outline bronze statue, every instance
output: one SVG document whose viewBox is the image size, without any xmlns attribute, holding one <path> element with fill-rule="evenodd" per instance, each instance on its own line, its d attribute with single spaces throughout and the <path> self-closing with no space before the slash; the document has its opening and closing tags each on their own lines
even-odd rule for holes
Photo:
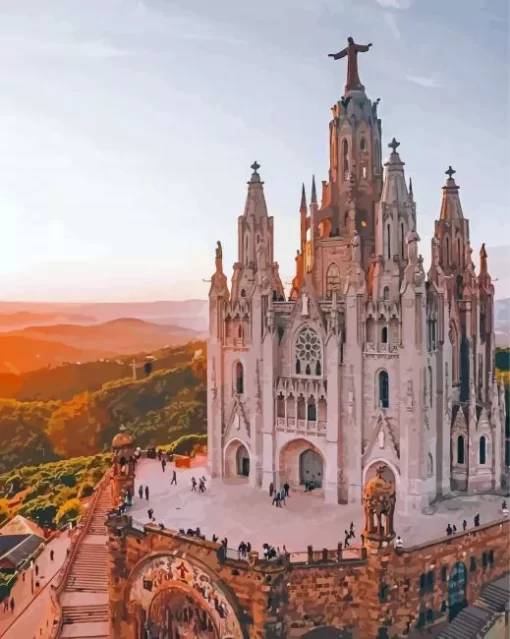
<svg viewBox="0 0 510 639">
<path fill-rule="evenodd" d="M 345 92 L 352 90 L 363 90 L 364 86 L 362 85 L 359 77 L 358 68 L 357 56 L 359 52 L 367 52 L 373 44 L 363 45 L 355 43 L 352 37 L 348 37 L 348 46 L 339 52 L 337 53 L 327 55 L 335 60 L 347 57 L 348 59 L 347 74 L 347 81 L 345 87 Z"/>
<path fill-rule="evenodd" d="M 222 246 L 220 241 L 217 241 L 216 255 L 216 259 L 222 259 Z"/>
</svg>

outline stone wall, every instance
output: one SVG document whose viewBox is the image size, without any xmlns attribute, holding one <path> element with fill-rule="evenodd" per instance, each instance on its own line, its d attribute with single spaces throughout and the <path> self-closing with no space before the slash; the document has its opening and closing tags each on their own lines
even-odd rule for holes
<svg viewBox="0 0 510 639">
<path fill-rule="evenodd" d="M 322 551 L 314 551 L 299 557 L 299 561 L 269 562 L 259 559 L 258 553 L 251 553 L 248 560 L 238 560 L 235 552 L 230 551 L 225 559 L 217 552 L 220 545 L 149 525 L 142 530 L 135 530 L 129 517 L 111 517 L 109 523 L 111 639 L 137 639 L 134 612 L 136 605 L 131 596 L 133 573 L 156 555 L 181 558 L 207 574 L 225 596 L 242 628 L 241 639 L 269 639 L 278 637 L 301 638 L 314 628 L 327 627 L 352 631 L 355 639 L 379 639 L 400 636 L 412 627 L 431 624 L 449 617 L 448 589 L 454 566 L 460 562 L 466 567 L 466 586 L 464 596 L 460 588 L 461 606 L 473 602 L 478 596 L 482 586 L 507 572 L 510 559 L 508 539 L 510 524 L 508 520 L 493 523 L 450 537 L 439 539 L 423 545 L 397 551 L 390 547 L 379 549 L 364 549 L 359 558 L 343 559 L 336 549 L 323 556 Z"/>
</svg>

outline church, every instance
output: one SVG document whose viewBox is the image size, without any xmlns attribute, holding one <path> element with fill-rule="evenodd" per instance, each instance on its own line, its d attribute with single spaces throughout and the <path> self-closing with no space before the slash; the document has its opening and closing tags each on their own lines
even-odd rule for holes
<svg viewBox="0 0 510 639">
<path fill-rule="evenodd" d="M 209 295 L 208 378 L 208 466 L 213 477 L 237 478 L 264 492 L 285 484 L 334 504 L 362 504 L 363 487 L 383 465 L 386 478 L 396 486 L 397 510 L 407 515 L 427 508 L 431 502 L 454 491 L 467 494 L 499 489 L 504 472 L 504 392 L 495 379 L 494 293 L 484 244 L 475 267 L 468 220 L 464 215 L 454 169 L 448 167 L 438 216 L 433 229 L 430 266 L 427 271 L 420 254 L 416 204 L 411 181 L 406 178 L 400 145 L 395 138 L 385 147 L 377 101 L 371 102 L 358 75 L 358 55 L 370 49 L 349 39 L 347 47 L 330 58 L 347 58 L 347 78 L 343 97 L 333 106 L 329 130 L 329 172 L 318 190 L 313 178 L 309 201 L 303 185 L 300 209 L 300 243 L 296 256 L 296 270 L 290 291 L 284 291 L 274 250 L 275 221 L 269 213 L 258 163 L 253 163 L 243 214 L 237 219 L 238 247 L 230 286 L 224 271 L 222 247 L 219 241 Z"/>
</svg>

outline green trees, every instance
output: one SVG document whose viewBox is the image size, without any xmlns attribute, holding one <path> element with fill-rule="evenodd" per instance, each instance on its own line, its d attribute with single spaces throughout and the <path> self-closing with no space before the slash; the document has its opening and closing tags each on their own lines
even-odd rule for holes
<svg viewBox="0 0 510 639">
<path fill-rule="evenodd" d="M 67 501 L 60 507 L 56 515 L 55 522 L 58 528 L 70 522 L 76 522 L 80 518 L 83 511 L 83 507 L 79 499 L 75 498 Z"/>
</svg>

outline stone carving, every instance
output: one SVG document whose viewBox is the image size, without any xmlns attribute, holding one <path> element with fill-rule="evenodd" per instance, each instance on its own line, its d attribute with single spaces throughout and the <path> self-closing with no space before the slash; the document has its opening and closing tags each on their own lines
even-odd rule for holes
<svg viewBox="0 0 510 639">
<path fill-rule="evenodd" d="M 217 261 L 222 259 L 222 245 L 220 241 L 217 241 L 217 246 L 215 252 Z"/>
<path fill-rule="evenodd" d="M 303 293 L 302 298 L 302 304 L 301 313 L 303 317 L 308 317 L 309 315 L 309 299 L 307 295 Z"/>
<path fill-rule="evenodd" d="M 244 635 L 238 619 L 230 603 L 218 584 L 213 581 L 210 576 L 191 563 L 179 557 L 156 557 L 140 567 L 134 575 L 130 595 L 130 600 L 140 604 L 147 614 L 151 614 L 154 609 L 153 603 L 158 595 L 163 596 L 172 588 L 172 583 L 177 588 L 191 591 L 202 609 L 207 612 L 214 625 L 218 636 L 236 639 L 243 639 Z"/>
<path fill-rule="evenodd" d="M 393 525 L 394 515 L 396 500 L 396 494 L 394 484 L 388 481 L 383 478 L 383 473 L 387 470 L 387 466 L 382 466 L 377 469 L 377 476 L 373 479 L 369 481 L 365 488 L 363 497 L 365 516 L 365 527 L 363 533 L 366 540 L 380 543 L 391 541 L 395 536 Z"/>
<path fill-rule="evenodd" d="M 381 429 L 380 428 L 378 435 L 378 444 L 381 449 L 383 449 L 385 446 L 385 434 L 383 430 Z"/>
<path fill-rule="evenodd" d="M 351 247 L 351 259 L 353 263 L 357 264 L 361 264 L 361 254 L 360 239 L 359 234 L 355 230 L 354 234 Z"/>
</svg>

